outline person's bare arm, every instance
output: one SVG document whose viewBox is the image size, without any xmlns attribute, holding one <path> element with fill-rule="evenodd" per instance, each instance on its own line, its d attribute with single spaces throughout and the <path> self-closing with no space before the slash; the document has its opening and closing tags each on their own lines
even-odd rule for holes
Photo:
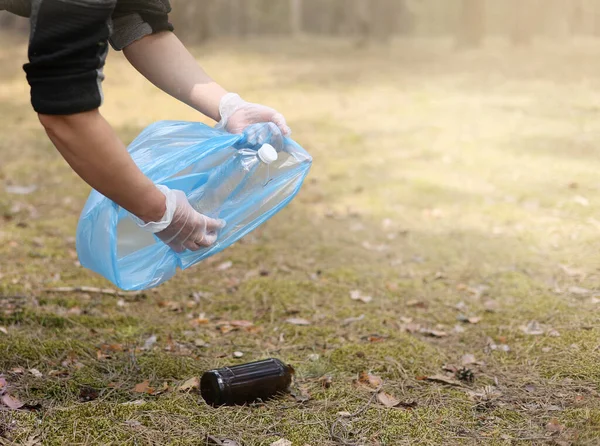
<svg viewBox="0 0 600 446">
<path fill-rule="evenodd" d="M 167 31 L 149 35 L 127 46 L 123 51 L 129 62 L 145 77 L 156 86 L 168 94 L 190 106 L 216 121 L 220 121 L 219 104 L 227 91 L 212 79 L 202 68 L 181 42 L 175 34 Z"/>
<path fill-rule="evenodd" d="M 93 188 L 145 222 L 153 222 L 161 220 L 166 211 L 165 197 L 147 177 L 143 174 L 132 160 L 125 147 L 112 128 L 97 110 L 69 115 L 49 115 L 39 114 L 39 118 L 49 137 L 61 154 L 77 174 Z"/>
</svg>

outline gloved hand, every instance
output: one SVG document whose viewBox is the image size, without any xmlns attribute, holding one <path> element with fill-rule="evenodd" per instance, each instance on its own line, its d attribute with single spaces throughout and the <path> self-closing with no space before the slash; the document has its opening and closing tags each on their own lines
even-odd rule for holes
<svg viewBox="0 0 600 446">
<path fill-rule="evenodd" d="M 184 192 L 170 189 L 165 186 L 157 186 L 166 197 L 166 211 L 161 221 L 146 223 L 136 218 L 135 219 L 139 227 L 154 234 L 178 254 L 186 250 L 195 251 L 211 246 L 216 242 L 219 230 L 225 227 L 225 221 L 213 219 L 199 213 L 191 206 Z"/>
<path fill-rule="evenodd" d="M 231 133 L 238 134 L 243 133 L 246 128 L 253 124 L 273 122 L 278 127 L 283 135 L 287 136 L 291 135 L 291 130 L 287 125 L 285 118 L 282 114 L 271 108 L 262 105 L 246 102 L 238 95 L 234 93 L 227 93 L 221 100 L 219 109 L 221 117 L 221 121 L 217 124 L 216 128 L 223 129 Z"/>
</svg>

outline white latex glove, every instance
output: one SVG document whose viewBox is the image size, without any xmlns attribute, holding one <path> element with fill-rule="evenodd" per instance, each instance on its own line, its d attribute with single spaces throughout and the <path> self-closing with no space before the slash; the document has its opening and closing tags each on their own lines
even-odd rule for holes
<svg viewBox="0 0 600 446">
<path fill-rule="evenodd" d="M 287 125 L 285 118 L 282 114 L 271 108 L 262 105 L 246 102 L 238 95 L 234 93 L 228 93 L 221 99 L 219 108 L 221 119 L 216 128 L 223 129 L 231 133 L 238 134 L 242 133 L 250 125 L 255 124 L 272 122 L 279 128 L 284 136 L 291 136 L 291 130 Z"/>
<path fill-rule="evenodd" d="M 219 230 L 225 227 L 225 221 L 213 219 L 199 213 L 191 206 L 184 192 L 177 190 L 172 190 L 164 186 L 157 186 L 166 197 L 166 211 L 161 221 L 146 223 L 136 218 L 135 219 L 139 227 L 154 234 L 178 254 L 186 250 L 195 251 L 211 246 L 216 242 Z"/>
</svg>

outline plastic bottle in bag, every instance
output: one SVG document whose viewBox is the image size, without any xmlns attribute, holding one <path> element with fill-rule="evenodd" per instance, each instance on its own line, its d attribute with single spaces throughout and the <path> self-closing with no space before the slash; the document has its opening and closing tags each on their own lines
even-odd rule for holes
<svg viewBox="0 0 600 446">
<path fill-rule="evenodd" d="M 274 147 L 269 144 L 264 144 L 258 151 L 250 149 L 241 149 L 235 156 L 213 171 L 205 185 L 189 197 L 190 204 L 201 214 L 214 218 L 218 218 L 224 213 L 224 207 L 233 203 L 246 196 L 257 187 L 266 186 L 270 180 L 270 171 L 269 166 L 278 159 L 278 154 Z"/>
</svg>

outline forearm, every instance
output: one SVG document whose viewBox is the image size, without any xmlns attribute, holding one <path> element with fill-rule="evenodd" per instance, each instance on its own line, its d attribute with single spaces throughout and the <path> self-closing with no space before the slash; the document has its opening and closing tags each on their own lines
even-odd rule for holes
<svg viewBox="0 0 600 446">
<path fill-rule="evenodd" d="M 93 188 L 139 218 L 147 222 L 160 220 L 165 212 L 165 197 L 139 169 L 129 155 L 124 145 L 119 139 L 112 128 L 96 109 L 94 111 L 63 116 L 39 115 L 40 121 L 45 128 L 48 135 L 61 154 L 77 174 Z"/>
<path fill-rule="evenodd" d="M 168 94 L 187 104 L 216 121 L 220 121 L 219 106 L 220 100 L 227 92 L 205 72 L 177 37 L 172 32 L 162 32 L 147 36 L 133 43 L 124 49 L 124 53 L 128 60 L 139 72 L 156 86 Z"/>
</svg>

